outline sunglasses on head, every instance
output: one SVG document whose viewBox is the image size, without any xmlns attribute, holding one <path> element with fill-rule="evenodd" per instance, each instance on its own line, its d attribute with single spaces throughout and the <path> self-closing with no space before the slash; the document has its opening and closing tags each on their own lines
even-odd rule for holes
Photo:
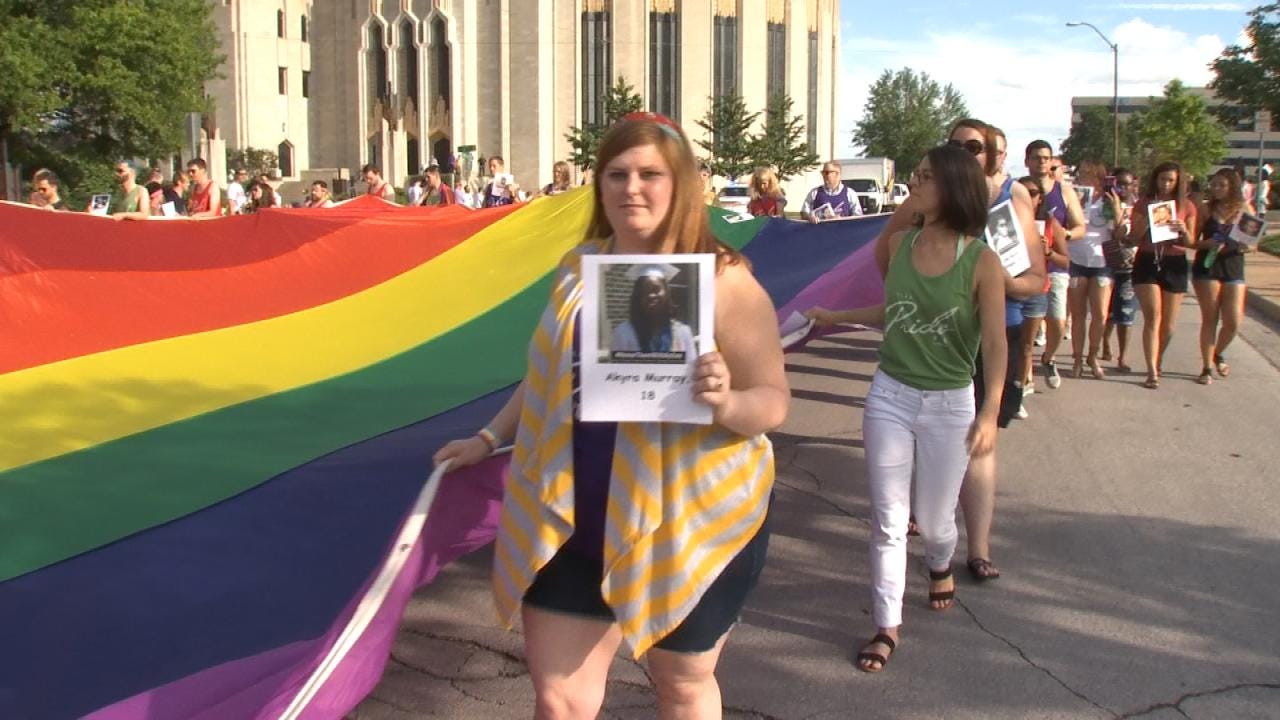
<svg viewBox="0 0 1280 720">
<path fill-rule="evenodd" d="M 960 147 L 971 154 L 976 156 L 985 152 L 985 146 L 983 142 L 971 139 L 963 141 L 955 139 L 950 139 L 947 144 L 951 146 Z"/>
</svg>

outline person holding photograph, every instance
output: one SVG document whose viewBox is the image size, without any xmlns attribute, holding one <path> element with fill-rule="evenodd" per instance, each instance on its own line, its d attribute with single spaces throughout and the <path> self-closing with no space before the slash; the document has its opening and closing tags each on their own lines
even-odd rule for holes
<svg viewBox="0 0 1280 720">
<path fill-rule="evenodd" d="M 1020 336 L 1022 321 L 1021 308 L 1023 300 L 1043 292 L 1046 283 L 1045 254 L 1036 228 L 1031 200 L 1026 188 L 1004 172 L 1008 141 L 1001 130 L 978 119 L 967 118 L 956 122 L 948 135 L 948 144 L 965 149 L 982 168 L 987 178 L 989 208 L 1011 199 L 1027 245 L 1031 268 L 1016 277 L 1005 274 L 1005 294 L 1006 354 L 990 360 L 1005 367 L 1005 383 L 997 416 L 997 427 L 1007 427 L 1021 407 L 1022 383 L 1016 371 L 1022 364 Z M 990 533 L 994 516 L 997 475 L 997 453 L 993 452 L 972 457 L 961 491 L 960 503 L 964 513 L 968 554 L 967 569 L 976 582 L 985 582 L 1000 578 L 1000 571 L 991 559 Z M 882 275 L 886 274 L 891 257 L 888 240 L 893 234 L 918 224 L 923 215 L 909 196 L 895 211 L 877 239 L 875 256 Z M 980 350 L 973 380 L 978 412 L 982 412 L 986 396 L 984 364 L 984 353 Z"/>
<path fill-rule="evenodd" d="M 1185 249 L 1192 246 L 1192 238 L 1197 237 L 1197 209 L 1187 198 L 1185 180 L 1180 165 L 1174 162 L 1158 164 L 1151 172 L 1144 193 L 1132 212 L 1132 232 L 1139 242 L 1134 264 L 1133 281 L 1143 316 L 1143 350 L 1147 368 L 1146 389 L 1158 389 L 1164 353 L 1172 338 L 1183 296 L 1187 292 L 1189 267 Z M 1174 240 L 1157 243 L 1153 242 L 1147 206 L 1170 201 L 1175 203 L 1177 215 L 1165 226 L 1177 235 Z"/>
<path fill-rule="evenodd" d="M 510 205 L 517 202 L 519 189 L 511 175 L 505 171 L 505 160 L 500 156 L 495 155 L 488 158 L 487 167 L 491 180 L 484 186 L 481 207 L 486 208 Z"/>
<path fill-rule="evenodd" d="M 1116 233 L 1124 234 L 1122 203 L 1113 188 L 1102 188 L 1102 182 L 1107 169 L 1096 161 L 1084 161 L 1077 170 L 1077 186 L 1093 189 L 1086 196 L 1096 198 L 1084 208 L 1085 230 L 1083 236 L 1068 243 L 1070 275 L 1068 302 L 1072 325 L 1076 329 L 1072 339 L 1073 361 L 1072 377 L 1080 378 L 1083 372 L 1085 342 L 1087 333 L 1088 347 L 1087 360 L 1091 376 L 1098 380 L 1105 377 L 1099 358 L 1112 293 L 1112 273 L 1106 261 L 1103 246 L 1113 240 Z"/>
<path fill-rule="evenodd" d="M 977 412 L 973 379 L 979 345 L 988 358 L 1005 358 L 1005 273 L 997 255 L 983 241 L 989 197 L 984 173 L 964 149 L 945 145 L 930 150 L 913 175 L 910 194 L 924 219 L 921 227 L 895 233 L 889 240 L 891 258 L 885 277 L 885 305 L 838 312 L 815 307 L 806 313 L 821 327 L 850 322 L 884 327 L 878 368 L 867 396 L 863 428 L 872 514 L 871 553 L 873 614 L 877 632 L 856 656 L 859 670 L 881 672 L 898 644 L 907 569 L 907 537 L 914 473 L 916 526 L 924 542 L 930 578 L 929 607 L 940 612 L 953 606 L 955 590 L 951 564 L 957 541 L 956 506 L 970 456 L 981 457 L 994 450 L 1005 371 L 1002 363 L 990 362 L 983 367 L 985 394 L 982 411 Z"/>
<path fill-rule="evenodd" d="M 1115 168 L 1112 173 L 1115 179 L 1114 191 L 1121 201 L 1121 213 L 1110 241 L 1103 243 L 1104 256 L 1113 276 L 1112 295 L 1107 322 L 1105 326 L 1100 357 L 1104 361 L 1112 360 L 1111 337 L 1113 328 L 1116 336 L 1117 351 L 1114 357 L 1117 371 L 1127 374 L 1131 369 L 1126 360 L 1130 329 L 1134 323 L 1138 312 L 1138 304 L 1132 280 L 1133 264 L 1136 252 L 1136 244 L 1130 231 L 1132 226 L 1132 209 L 1137 200 L 1139 189 L 1139 179 L 1133 172 L 1123 168 Z"/>
<path fill-rule="evenodd" d="M 802 204 L 800 212 L 804 219 L 811 223 L 817 223 L 840 218 L 860 216 L 864 213 L 858 197 L 852 189 L 844 185 L 841 179 L 841 167 L 836 161 L 827 161 L 822 167 L 821 172 L 823 183 L 809 192 Z"/>
<path fill-rule="evenodd" d="M 1195 245 L 1196 253 L 1191 267 L 1192 280 L 1201 311 L 1200 341 L 1202 369 L 1196 381 L 1204 385 L 1212 384 L 1212 369 L 1224 378 L 1230 374 L 1230 367 L 1222 354 L 1234 338 L 1243 315 L 1246 292 L 1244 254 L 1251 248 L 1228 238 L 1232 228 L 1249 210 L 1244 200 L 1238 175 L 1232 170 L 1222 169 L 1213 175 L 1209 184 L 1209 198 L 1204 207 L 1204 220 Z"/>
<path fill-rule="evenodd" d="M 518 612 L 522 616 L 526 656 L 536 696 L 536 718 L 593 717 L 600 711 L 611 661 L 624 640 L 635 657 L 646 656 L 662 717 L 720 718 L 721 700 L 715 670 L 721 651 L 762 568 L 768 544 L 768 513 L 774 477 L 772 446 L 765 435 L 786 419 L 789 393 L 774 307 L 742 256 L 713 236 L 693 152 L 686 135 L 672 120 L 652 113 L 631 113 L 610 127 L 598 148 L 593 215 L 582 243 L 565 256 L 556 274 L 552 295 L 530 345 L 527 376 L 492 421 L 472 438 L 447 443 L 433 458 L 454 468 L 478 462 L 513 437 L 514 446 L 495 551 L 494 594 L 500 620 L 510 628 Z M 714 339 L 719 351 L 698 357 L 689 392 L 712 409 L 711 425 L 664 423 L 587 423 L 576 420 L 577 359 L 582 353 L 578 326 L 583 299 L 582 257 L 594 253 L 633 254 L 714 253 L 716 260 Z"/>
<path fill-rule="evenodd" d="M 676 319 L 675 302 L 671 295 L 669 284 L 678 271 L 673 265 L 647 265 L 634 267 L 626 275 L 634 281 L 630 297 L 628 319 L 614 328 L 609 348 L 614 352 L 633 352 L 656 353 L 697 351 L 694 336 L 690 326 Z"/>
<path fill-rule="evenodd" d="M 774 217 L 783 217 L 786 199 L 780 187 L 777 175 L 772 168 L 763 167 L 756 169 L 753 173 L 750 185 L 751 198 L 748 204 L 748 212 L 755 217 L 767 216 Z"/>
</svg>

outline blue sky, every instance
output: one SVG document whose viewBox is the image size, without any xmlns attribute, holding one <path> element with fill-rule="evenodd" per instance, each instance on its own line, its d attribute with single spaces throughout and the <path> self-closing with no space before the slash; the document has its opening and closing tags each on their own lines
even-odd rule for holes
<svg viewBox="0 0 1280 720">
<path fill-rule="evenodd" d="M 856 153 L 849 136 L 862 113 L 868 88 L 883 71 L 908 67 L 955 86 L 965 98 L 972 115 L 1004 128 L 1010 139 L 1010 172 L 1022 172 L 1021 148 L 1036 137 L 1049 140 L 1056 148 L 1069 131 L 1072 95 L 1112 95 L 1112 56 L 1109 47 L 1088 27 L 1067 28 L 1066 21 L 1090 21 L 1119 46 L 1119 95 L 1158 95 L 1166 82 L 1177 77 L 1190 86 L 1203 86 L 1213 77 L 1207 66 L 1226 46 L 1239 41 L 1253 3 L 1223 2 L 1013 2 L 1008 0 L 879 2 L 841 0 L 841 46 L 843 85 L 838 86 L 836 156 L 848 157 Z"/>
</svg>

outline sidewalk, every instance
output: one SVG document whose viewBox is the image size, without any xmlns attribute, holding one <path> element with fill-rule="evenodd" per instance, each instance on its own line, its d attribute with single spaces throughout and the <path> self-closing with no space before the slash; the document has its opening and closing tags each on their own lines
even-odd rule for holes
<svg viewBox="0 0 1280 720">
<path fill-rule="evenodd" d="M 1259 250 L 1246 256 L 1247 304 L 1272 322 L 1280 323 L 1280 258 Z"/>
</svg>

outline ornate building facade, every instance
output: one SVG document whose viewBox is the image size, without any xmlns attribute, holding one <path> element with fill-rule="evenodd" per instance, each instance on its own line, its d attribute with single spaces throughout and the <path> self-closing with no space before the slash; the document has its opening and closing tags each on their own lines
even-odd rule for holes
<svg viewBox="0 0 1280 720">
<path fill-rule="evenodd" d="M 450 169 L 462 148 L 474 148 L 474 156 L 502 155 L 521 185 L 530 189 L 550 181 L 553 162 L 569 157 L 568 128 L 599 120 L 603 91 L 621 77 L 643 97 L 647 108 L 676 118 L 696 140 L 712 95 L 741 92 L 751 111 L 763 110 L 770 93 L 785 92 L 793 99 L 793 112 L 805 118 L 810 145 L 823 157 L 831 157 L 835 130 L 834 86 L 839 73 L 839 0 L 323 0 L 214 0 L 227 16 L 229 79 L 212 85 L 221 133 L 228 145 L 291 149 L 293 178 L 308 168 L 347 169 L 354 177 L 362 165 L 373 162 L 398 186 L 432 160 Z M 269 26 L 247 33 L 251 5 L 253 22 Z"/>
</svg>

